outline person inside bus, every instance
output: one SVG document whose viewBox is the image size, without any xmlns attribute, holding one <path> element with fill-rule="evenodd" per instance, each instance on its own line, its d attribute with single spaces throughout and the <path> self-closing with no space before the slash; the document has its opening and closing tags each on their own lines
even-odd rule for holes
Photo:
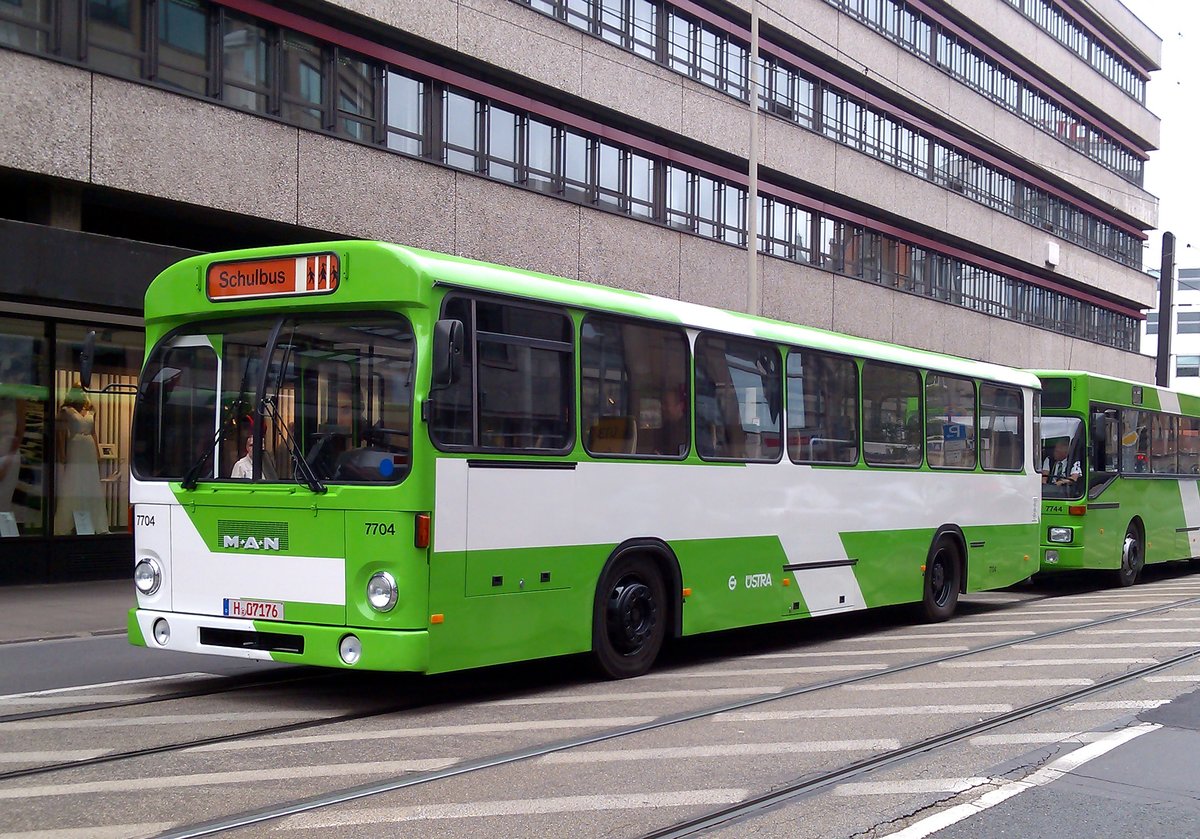
<svg viewBox="0 0 1200 839">
<path fill-rule="evenodd" d="M 1075 486 L 1082 474 L 1081 462 L 1077 460 L 1072 462 L 1069 456 L 1069 447 L 1066 439 L 1058 439 L 1055 444 L 1052 454 L 1043 461 L 1042 468 L 1042 482 L 1063 486 Z"/>
<path fill-rule="evenodd" d="M 244 456 L 234 463 L 230 476 L 233 479 L 248 479 L 252 478 L 253 468 L 252 460 L 253 436 L 249 436 L 246 440 L 244 450 Z"/>
</svg>

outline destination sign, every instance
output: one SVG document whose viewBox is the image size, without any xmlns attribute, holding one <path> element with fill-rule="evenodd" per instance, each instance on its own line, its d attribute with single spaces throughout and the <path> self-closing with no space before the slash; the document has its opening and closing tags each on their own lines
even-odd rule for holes
<svg viewBox="0 0 1200 839">
<path fill-rule="evenodd" d="M 335 253 L 217 263 L 209 266 L 207 274 L 207 293 L 210 300 L 222 301 L 271 296 L 288 296 L 332 293 L 337 289 L 340 279 L 339 259 Z"/>
</svg>

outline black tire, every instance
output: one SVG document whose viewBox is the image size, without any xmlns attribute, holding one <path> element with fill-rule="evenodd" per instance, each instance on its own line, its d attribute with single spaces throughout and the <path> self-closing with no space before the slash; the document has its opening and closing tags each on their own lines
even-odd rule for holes
<svg viewBox="0 0 1200 839">
<path fill-rule="evenodd" d="M 615 679 L 631 678 L 646 673 L 654 663 L 666 637 L 668 614 L 666 587 L 660 572 L 652 560 L 636 555 L 627 555 L 616 558 L 605 571 L 597 588 L 593 624 L 593 651 L 598 667 L 605 676 Z"/>
<path fill-rule="evenodd" d="M 921 608 L 924 619 L 929 622 L 940 622 L 949 619 L 955 611 L 961 586 L 963 564 L 958 544 L 951 538 L 944 536 L 937 540 L 931 548 L 926 564 L 923 589 L 923 598 Z"/>
<path fill-rule="evenodd" d="M 1121 565 L 1114 574 L 1116 584 L 1121 587 L 1129 587 L 1136 583 L 1144 566 L 1144 555 L 1141 544 L 1140 532 L 1136 525 L 1131 522 L 1127 529 L 1122 545 L 1121 560 Z"/>
</svg>

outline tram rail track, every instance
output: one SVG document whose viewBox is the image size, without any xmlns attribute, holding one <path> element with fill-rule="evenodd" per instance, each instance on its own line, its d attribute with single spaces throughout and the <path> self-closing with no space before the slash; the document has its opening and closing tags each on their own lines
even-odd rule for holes
<svg viewBox="0 0 1200 839">
<path fill-rule="evenodd" d="M 654 720 L 466 760 L 445 768 L 406 774 L 172 829 L 158 835 L 160 839 L 184 839 L 213 835 L 319 809 L 412 788 L 550 755 L 821 691 L 842 687 L 977 655 L 1200 604 L 1200 597 L 1192 597 L 1142 609 L 1116 614 L 1042 632 L 994 642 L 875 670 L 803 685 L 704 708 L 665 715 Z M 646 836 L 650 837 L 686 835 L 747 816 L 840 782 L 1027 717 L 1200 658 L 1198 649 L 1005 712 L 897 749 L 852 762 L 836 770 L 796 780 L 792 784 L 697 819 L 686 820 Z M 219 738 L 230 741 L 256 736 L 251 732 Z M 702 819 L 718 819 L 710 824 Z"/>
</svg>

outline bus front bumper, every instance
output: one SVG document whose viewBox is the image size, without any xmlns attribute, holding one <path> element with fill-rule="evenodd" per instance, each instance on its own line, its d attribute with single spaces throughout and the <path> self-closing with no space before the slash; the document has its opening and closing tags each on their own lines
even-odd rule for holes
<svg viewBox="0 0 1200 839">
<path fill-rule="evenodd" d="M 419 672 L 427 672 L 429 656 L 428 632 L 424 630 L 387 630 L 237 619 L 213 616 L 144 610 L 135 608 L 129 610 L 127 624 L 130 644 L 154 649 L 349 669 Z M 343 650 L 355 650 L 359 654 L 352 664 L 343 659 Z M 348 635 L 358 643 L 347 642 Z"/>
</svg>

